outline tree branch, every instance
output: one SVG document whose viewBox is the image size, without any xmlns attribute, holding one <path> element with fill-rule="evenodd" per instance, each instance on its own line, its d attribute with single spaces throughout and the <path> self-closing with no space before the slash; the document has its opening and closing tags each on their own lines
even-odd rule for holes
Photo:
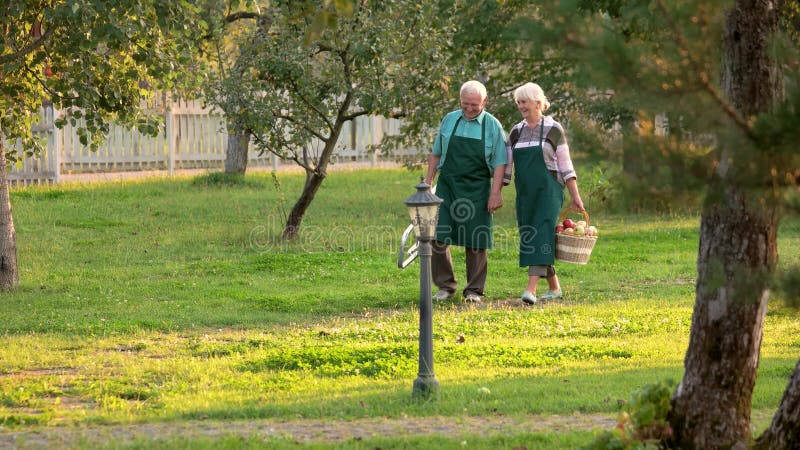
<svg viewBox="0 0 800 450">
<path fill-rule="evenodd" d="M 51 98 L 61 98 L 61 96 L 55 91 L 49 87 L 47 85 L 46 81 L 42 79 L 36 71 L 26 66 L 24 70 L 30 73 L 33 78 L 35 79 L 45 92 L 47 92 Z"/>
<path fill-rule="evenodd" d="M 309 150 L 307 146 L 304 146 L 302 149 L 304 164 L 301 164 L 298 160 L 298 164 L 300 165 L 308 171 L 311 172 L 319 173 L 320 163 L 320 158 L 309 157 Z M 327 148 L 328 143 L 324 144 Z"/>
<path fill-rule="evenodd" d="M 358 117 L 369 114 L 369 111 L 365 110 L 358 110 L 360 111 L 356 111 L 349 114 L 343 115 L 340 117 L 345 121 L 349 121 L 353 120 Z"/>
<path fill-rule="evenodd" d="M 295 152 L 290 155 L 273 150 L 269 149 L 267 144 L 260 136 L 255 134 L 251 134 L 254 140 L 256 145 L 277 156 L 282 159 L 288 159 L 293 161 L 299 166 L 312 172 L 313 168 L 301 161 Z M 283 147 L 288 147 L 288 143 L 280 137 L 279 139 L 279 144 Z"/>
<path fill-rule="evenodd" d="M 287 115 L 274 115 L 276 118 L 285 120 L 290 123 L 298 125 L 305 130 L 314 136 L 318 139 L 324 142 L 327 142 L 327 138 L 322 135 L 316 131 L 310 128 L 304 123 L 297 121 L 294 117 Z"/>
<path fill-rule="evenodd" d="M 306 171 L 313 172 L 314 168 L 302 161 L 299 158 L 295 153 L 290 159 L 296 163 L 294 164 L 296 164 L 306 170 Z"/>
<path fill-rule="evenodd" d="M 351 44 L 349 42 L 344 49 L 338 52 L 338 54 L 343 64 L 344 77 L 346 84 L 346 95 L 338 114 L 339 119 L 346 117 L 344 113 L 349 109 L 354 93 L 353 73 L 352 72 L 351 62 L 348 58 Z"/>
<path fill-rule="evenodd" d="M 224 18 L 227 23 L 232 23 L 239 20 L 250 19 L 258 19 L 262 16 L 260 14 L 255 12 L 241 11 L 229 14 Z"/>
<path fill-rule="evenodd" d="M 334 52 L 337 50 L 336 49 L 329 45 L 317 42 L 316 45 L 319 51 L 315 53 L 326 52 Z"/>
<path fill-rule="evenodd" d="M 23 58 L 34 51 L 43 46 L 48 42 L 54 31 L 54 28 L 48 28 L 39 38 L 35 39 L 21 48 L 17 52 L 5 54 L 0 57 L 0 66 L 4 65 L 7 63 Z"/>
<path fill-rule="evenodd" d="M 705 90 L 720 107 L 744 132 L 749 134 L 751 131 L 751 127 L 729 102 L 725 100 L 717 88 L 711 84 L 709 75 L 697 61 L 692 56 L 685 38 L 678 28 L 672 16 L 664 4 L 662 0 L 656 0 L 656 4 L 663 14 L 668 23 L 674 37 L 677 41 L 681 49 L 686 54 L 694 73 L 698 73 L 700 83 Z"/>
<path fill-rule="evenodd" d="M 239 11 L 226 15 L 223 20 L 227 24 L 242 20 L 248 19 L 259 20 L 263 18 L 263 16 L 257 12 Z M 209 40 L 213 37 L 213 33 L 209 31 L 209 32 L 201 36 L 200 40 L 202 41 Z"/>
<path fill-rule="evenodd" d="M 305 97 L 301 92 L 296 82 L 292 79 L 290 80 L 292 87 L 304 104 L 305 104 L 314 111 L 317 115 L 323 119 L 329 129 L 333 129 L 333 124 L 329 120 L 326 115 L 321 110 L 317 108 L 315 104 Z"/>
</svg>

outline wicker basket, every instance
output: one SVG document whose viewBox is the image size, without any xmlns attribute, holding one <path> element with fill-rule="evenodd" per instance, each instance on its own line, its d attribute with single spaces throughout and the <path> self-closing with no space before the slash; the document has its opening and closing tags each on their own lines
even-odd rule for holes
<svg viewBox="0 0 800 450">
<path fill-rule="evenodd" d="M 594 246 L 597 240 L 597 236 L 581 236 L 565 235 L 560 233 L 556 233 L 556 247 L 555 258 L 563 262 L 579 264 L 587 264 Z M 568 208 L 562 212 L 559 223 L 564 221 L 569 210 Z M 589 217 L 587 211 L 581 211 L 584 217 L 588 227 L 590 223 Z"/>
</svg>

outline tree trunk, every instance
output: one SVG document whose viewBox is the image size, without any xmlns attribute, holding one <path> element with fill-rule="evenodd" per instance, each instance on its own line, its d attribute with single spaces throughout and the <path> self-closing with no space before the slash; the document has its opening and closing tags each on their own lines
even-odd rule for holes
<svg viewBox="0 0 800 450">
<path fill-rule="evenodd" d="M 694 449 L 744 448 L 751 439 L 750 422 L 751 399 L 758 365 L 763 323 L 769 295 L 768 276 L 775 268 L 777 261 L 777 238 L 778 215 L 774 201 L 760 202 L 767 193 L 743 187 L 736 165 L 748 160 L 737 148 L 723 148 L 717 173 L 718 177 L 709 189 L 710 195 L 702 214 L 698 255 L 698 276 L 689 347 L 684 362 L 684 376 L 673 397 L 670 420 L 674 433 L 672 445 L 677 448 Z M 722 90 L 738 113 L 747 120 L 758 112 L 768 112 L 783 93 L 777 64 L 769 58 L 769 40 L 778 27 L 777 5 L 768 0 L 736 0 L 726 19 L 722 48 Z"/>
<path fill-rule="evenodd" d="M 714 449 L 744 445 L 751 438 L 750 423 L 751 399 L 757 371 L 764 319 L 769 294 L 766 273 L 774 269 L 777 259 L 777 218 L 773 208 L 760 208 L 739 189 L 728 186 L 720 203 L 705 208 L 701 220 L 697 286 L 689 346 L 684 360 L 685 370 L 684 377 L 673 398 L 670 420 L 677 448 Z"/>
<path fill-rule="evenodd" d="M 301 195 L 294 205 L 289 215 L 284 229 L 282 235 L 282 239 L 293 239 L 297 237 L 302 220 L 307 210 L 314 198 L 326 176 L 324 169 L 320 170 L 319 166 L 317 171 L 306 170 L 306 180 Z"/>
<path fill-rule="evenodd" d="M 297 237 L 301 223 L 306 212 L 327 175 L 326 170 L 340 133 L 344 123 L 338 118 L 331 135 L 327 138 L 325 146 L 314 170 L 306 166 L 306 180 L 301 195 L 294 205 L 287 219 L 282 235 L 282 239 L 293 239 Z"/>
<path fill-rule="evenodd" d="M 756 449 L 763 450 L 789 450 L 796 449 L 800 440 L 800 362 L 798 362 L 792 375 L 785 391 L 780 405 L 774 417 L 770 426 L 757 440 Z"/>
<path fill-rule="evenodd" d="M 248 154 L 250 138 L 250 134 L 242 130 L 241 127 L 234 123 L 228 122 L 227 126 L 228 132 L 228 139 L 226 151 L 225 170 L 225 174 L 245 174 L 248 161 Z"/>
<path fill-rule="evenodd" d="M 300 197 L 294 205 L 288 217 L 282 234 L 282 238 L 287 240 L 296 238 L 298 234 L 303 217 L 327 175 L 327 168 L 344 124 L 347 120 L 352 120 L 352 118 L 345 118 L 344 116 L 351 102 L 352 96 L 349 92 L 339 108 L 339 112 L 332 128 L 331 133 L 325 140 L 325 146 L 313 170 L 306 160 L 306 180 Z"/>
<path fill-rule="evenodd" d="M 2 138 L 0 133 L 0 289 L 7 290 L 19 284 L 19 278 L 15 230 L 14 226 L 9 193 L 9 187 L 5 147 Z"/>
</svg>

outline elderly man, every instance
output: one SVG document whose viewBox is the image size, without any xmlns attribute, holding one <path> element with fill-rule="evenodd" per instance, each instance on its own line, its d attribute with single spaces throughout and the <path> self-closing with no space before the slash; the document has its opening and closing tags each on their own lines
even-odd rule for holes
<svg viewBox="0 0 800 450">
<path fill-rule="evenodd" d="M 501 189 L 507 157 L 503 127 L 496 118 L 484 110 L 487 100 L 486 88 L 482 83 L 472 80 L 463 84 L 460 90 L 461 109 L 448 113 L 441 122 L 428 163 L 427 182 L 432 185 L 436 172 L 440 172 L 435 194 L 444 200 L 439 209 L 439 218 L 431 263 L 433 280 L 439 290 L 434 296 L 434 300 L 445 300 L 456 294 L 457 286 L 449 245 L 456 245 L 466 247 L 466 285 L 462 292 L 466 303 L 478 303 L 482 300 L 487 273 L 487 250 L 493 247 L 493 230 L 492 213 L 502 206 Z"/>
</svg>

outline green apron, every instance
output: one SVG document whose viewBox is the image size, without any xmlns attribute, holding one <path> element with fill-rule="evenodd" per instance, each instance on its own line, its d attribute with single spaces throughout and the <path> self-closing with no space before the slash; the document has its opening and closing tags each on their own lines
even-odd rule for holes
<svg viewBox="0 0 800 450">
<path fill-rule="evenodd" d="M 485 160 L 485 121 L 483 122 L 481 140 L 455 135 L 460 116 L 451 133 L 444 163 L 436 187 L 436 195 L 443 199 L 440 207 L 436 235 L 436 240 L 448 244 L 461 246 L 474 249 L 491 249 L 493 244 L 492 235 L 492 215 L 487 211 L 492 177 Z"/>
<path fill-rule="evenodd" d="M 543 136 L 544 126 L 542 118 L 539 144 L 535 146 L 517 147 L 513 148 L 513 159 L 515 171 L 516 203 L 517 218 L 520 237 L 520 253 L 519 260 L 520 268 L 535 265 L 550 265 L 554 264 L 555 238 L 555 227 L 558 220 L 564 197 L 563 188 L 552 176 L 545 163 L 543 153 Z"/>
</svg>

